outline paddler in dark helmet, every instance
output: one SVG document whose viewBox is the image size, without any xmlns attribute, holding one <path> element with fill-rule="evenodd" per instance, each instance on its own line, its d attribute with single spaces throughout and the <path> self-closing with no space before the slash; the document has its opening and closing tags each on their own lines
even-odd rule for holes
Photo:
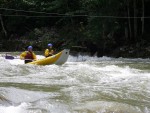
<svg viewBox="0 0 150 113">
<path fill-rule="evenodd" d="M 53 55 L 54 51 L 52 47 L 53 46 L 50 42 L 48 45 L 48 47 L 45 51 L 45 57 L 48 57 Z"/>
<path fill-rule="evenodd" d="M 36 56 L 34 52 L 32 51 L 33 47 L 32 46 L 28 46 L 28 51 L 26 51 L 22 53 L 21 52 L 20 59 L 25 60 L 25 63 L 28 63 L 34 61 L 32 60 L 36 60 Z"/>
</svg>

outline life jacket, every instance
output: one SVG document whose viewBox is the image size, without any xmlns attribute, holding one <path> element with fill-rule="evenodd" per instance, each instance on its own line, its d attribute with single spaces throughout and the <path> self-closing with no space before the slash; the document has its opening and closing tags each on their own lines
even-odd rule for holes
<svg viewBox="0 0 150 113">
<path fill-rule="evenodd" d="M 33 56 L 32 52 L 26 52 L 25 60 L 26 59 L 34 59 Z"/>
<path fill-rule="evenodd" d="M 48 57 L 53 55 L 51 52 L 54 50 L 51 48 L 47 48 L 45 51 L 45 57 Z M 47 52 L 47 50 L 48 50 L 48 51 Z"/>
</svg>

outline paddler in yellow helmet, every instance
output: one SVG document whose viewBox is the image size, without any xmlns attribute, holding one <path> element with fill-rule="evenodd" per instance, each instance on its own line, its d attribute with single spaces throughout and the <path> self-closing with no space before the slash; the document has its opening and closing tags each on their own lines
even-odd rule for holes
<svg viewBox="0 0 150 113">
<path fill-rule="evenodd" d="M 26 51 L 20 54 L 20 59 L 25 60 L 25 64 L 26 63 L 32 62 L 32 61 L 37 59 L 35 53 L 32 51 L 33 47 L 32 46 L 28 46 L 28 51 Z"/>
<path fill-rule="evenodd" d="M 54 46 L 50 43 L 49 42 L 48 47 L 45 51 L 45 57 L 48 57 L 53 55 L 54 51 L 52 47 Z"/>
</svg>

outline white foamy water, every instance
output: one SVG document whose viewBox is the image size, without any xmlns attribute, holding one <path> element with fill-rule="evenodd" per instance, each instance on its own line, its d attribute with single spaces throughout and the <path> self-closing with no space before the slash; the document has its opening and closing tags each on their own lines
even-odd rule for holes
<svg viewBox="0 0 150 113">
<path fill-rule="evenodd" d="M 20 105 L 16 106 L 6 106 L 8 107 L 4 106 L 0 106 L 0 113 L 27 113 L 26 109 L 27 105 L 26 103 L 21 103 Z"/>
<path fill-rule="evenodd" d="M 150 65 L 150 59 L 132 59 L 103 57 L 99 58 L 98 57 L 80 56 L 76 57 L 70 56 L 68 60 L 65 64 L 61 66 L 55 65 L 42 66 L 30 65 L 26 65 L 23 61 L 18 59 L 12 60 L 7 60 L 0 56 L 0 67 L 1 71 L 0 76 L 1 76 L 0 83 L 0 113 L 64 113 L 150 113 L 150 70 L 149 72 Z M 39 60 L 44 57 L 39 55 L 38 55 Z"/>
</svg>

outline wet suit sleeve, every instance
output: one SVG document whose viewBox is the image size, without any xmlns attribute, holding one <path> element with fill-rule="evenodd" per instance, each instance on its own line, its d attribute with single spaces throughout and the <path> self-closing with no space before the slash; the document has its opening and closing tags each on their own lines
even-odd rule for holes
<svg viewBox="0 0 150 113">
<path fill-rule="evenodd" d="M 24 52 L 20 54 L 20 59 L 24 59 L 26 55 L 26 52 Z"/>
<path fill-rule="evenodd" d="M 45 51 L 45 57 L 49 56 L 49 50 L 47 48 Z"/>
<path fill-rule="evenodd" d="M 33 59 L 36 60 L 37 60 L 37 58 L 35 54 L 36 53 L 32 53 L 33 55 Z"/>
</svg>

